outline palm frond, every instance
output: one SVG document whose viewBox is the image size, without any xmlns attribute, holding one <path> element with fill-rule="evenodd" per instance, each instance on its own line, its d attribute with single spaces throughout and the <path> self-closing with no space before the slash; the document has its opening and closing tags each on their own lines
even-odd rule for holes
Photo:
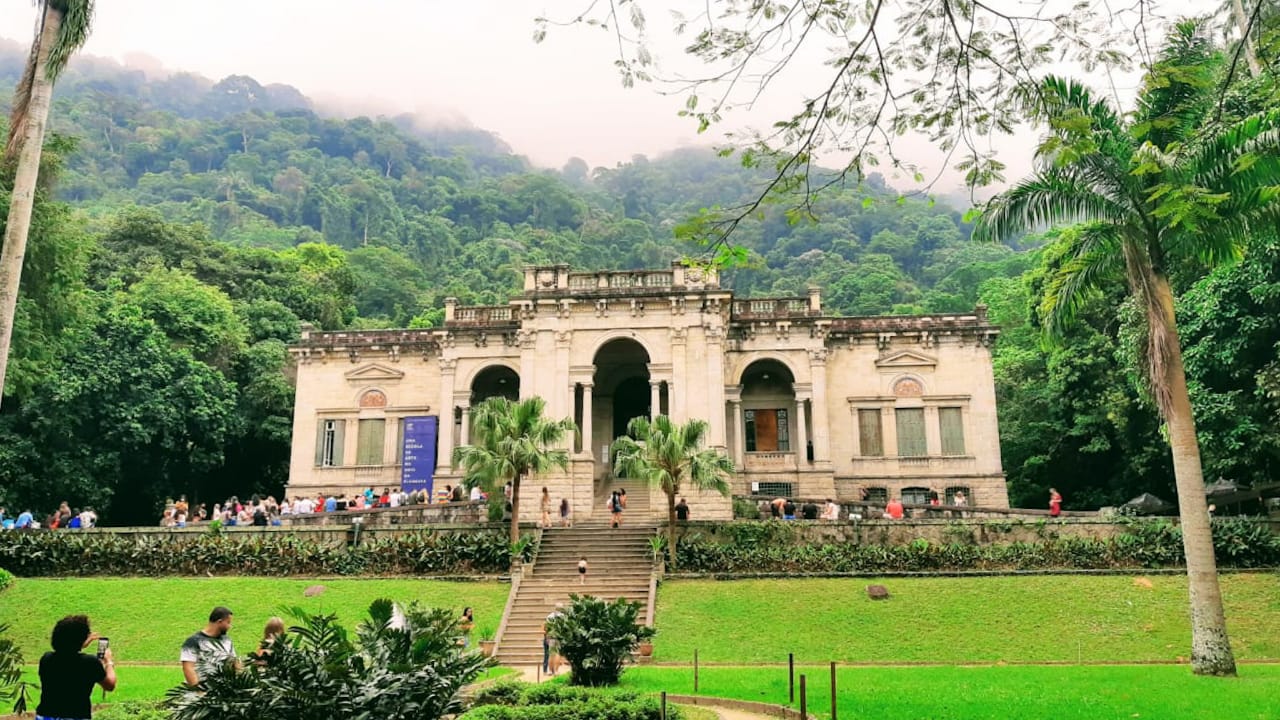
<svg viewBox="0 0 1280 720">
<path fill-rule="evenodd" d="M 1119 223 L 1131 216 L 1131 212 L 1115 200 L 1097 192 L 1071 173 L 1063 170 L 1044 170 L 1023 181 L 990 201 L 980 217 L 974 231 L 974 238 L 983 241 L 1005 241 L 1023 233 L 1032 232 L 1055 225 L 1094 221 Z"/>
<path fill-rule="evenodd" d="M 1047 340 L 1053 341 L 1063 336 L 1091 295 L 1106 281 L 1120 279 L 1122 246 L 1126 242 L 1121 229 L 1114 224 L 1092 223 L 1068 229 L 1060 238 L 1062 262 L 1052 269 L 1039 300 L 1038 311 Z"/>
<path fill-rule="evenodd" d="M 94 0 L 44 0 L 52 7 L 61 13 L 62 17 L 56 40 L 50 49 L 46 71 L 47 78 L 51 83 L 56 81 L 74 53 L 85 44 L 91 31 L 94 9 Z"/>
</svg>

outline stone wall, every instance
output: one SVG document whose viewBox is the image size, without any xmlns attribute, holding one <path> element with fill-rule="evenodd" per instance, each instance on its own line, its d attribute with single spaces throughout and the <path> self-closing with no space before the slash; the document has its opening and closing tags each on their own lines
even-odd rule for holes
<svg viewBox="0 0 1280 720">
<path fill-rule="evenodd" d="M 379 508 L 282 516 L 284 527 L 299 528 L 342 526 L 349 527 L 357 522 L 366 528 L 378 526 L 405 525 L 473 524 L 487 522 L 487 503 L 480 501 L 465 501 L 426 505 L 411 505 L 392 508 Z"/>
</svg>

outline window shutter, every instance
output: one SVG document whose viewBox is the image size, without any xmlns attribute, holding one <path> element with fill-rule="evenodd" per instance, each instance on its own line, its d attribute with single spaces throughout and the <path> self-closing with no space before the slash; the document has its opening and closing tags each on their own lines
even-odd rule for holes
<svg viewBox="0 0 1280 720">
<path fill-rule="evenodd" d="M 859 436 L 859 448 L 861 456 L 876 457 L 883 456 L 883 449 L 881 419 L 881 411 L 877 409 L 859 409 L 858 414 Z"/>
<path fill-rule="evenodd" d="M 383 452 L 385 432 L 385 419 L 362 419 L 358 421 L 357 465 L 383 465 Z"/>
<path fill-rule="evenodd" d="M 924 412 L 922 408 L 900 408 L 895 411 L 898 446 L 898 456 L 903 457 L 922 457 L 927 455 L 924 422 Z"/>
<path fill-rule="evenodd" d="M 965 455 L 965 448 L 961 408 L 955 407 L 944 407 L 939 409 L 939 417 L 941 440 L 941 450 L 943 455 Z"/>
<path fill-rule="evenodd" d="M 344 465 L 345 433 L 346 422 L 343 418 L 335 420 L 333 448 L 332 455 L 333 456 L 332 465 L 336 467 Z"/>
<path fill-rule="evenodd" d="M 325 421 L 322 417 L 317 422 L 317 430 L 315 452 L 315 466 L 322 466 L 324 462 Z"/>
</svg>

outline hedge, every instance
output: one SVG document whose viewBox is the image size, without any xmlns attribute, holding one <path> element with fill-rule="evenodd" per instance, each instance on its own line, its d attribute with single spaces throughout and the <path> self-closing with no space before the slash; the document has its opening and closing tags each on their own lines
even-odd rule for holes
<svg viewBox="0 0 1280 720">
<path fill-rule="evenodd" d="M 324 544 L 285 533 L 245 536 L 215 532 L 178 539 L 54 530 L 0 532 L 0 565 L 19 576 L 72 576 L 259 575 L 263 576 L 372 575 L 398 574 L 431 575 L 505 572 L 509 568 L 512 552 L 506 532 L 437 533 L 427 529 L 396 537 L 369 541 L 353 547 Z M 521 552 L 527 557 L 533 550 L 530 536 Z"/>
<path fill-rule="evenodd" d="M 515 681 L 502 681 L 481 689 L 473 698 L 473 708 L 458 720 L 660 720 L 661 708 L 657 699 L 630 691 L 603 691 L 549 683 L 536 685 Z M 668 720 L 682 720 L 683 716 L 675 706 L 668 706 L 667 715 Z"/>
<path fill-rule="evenodd" d="M 859 573 L 982 570 L 1156 568 L 1181 566 L 1184 560 L 1180 528 L 1166 520 L 1131 520 L 1123 533 L 1108 540 L 1051 537 L 1039 542 L 1017 542 L 982 545 L 963 542 L 942 543 L 919 539 L 904 545 L 841 543 L 799 544 L 785 532 L 774 532 L 770 522 L 740 524 L 762 527 L 738 527 L 734 540 L 728 543 L 713 542 L 697 533 L 685 537 L 678 546 L 678 569 L 683 572 L 731 573 Z M 1214 545 L 1220 567 L 1251 568 L 1280 566 L 1280 538 L 1263 524 L 1243 519 L 1225 519 L 1213 521 Z"/>
</svg>

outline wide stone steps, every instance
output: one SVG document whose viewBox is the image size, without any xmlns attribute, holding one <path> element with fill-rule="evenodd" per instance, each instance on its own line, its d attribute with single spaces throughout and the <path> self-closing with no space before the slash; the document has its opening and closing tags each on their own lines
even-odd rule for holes
<svg viewBox="0 0 1280 720">
<path fill-rule="evenodd" d="M 607 527 L 608 512 L 602 508 L 597 518 L 603 520 L 596 526 L 577 524 L 572 528 L 552 528 L 544 530 L 537 556 L 516 590 L 499 645 L 498 660 L 505 665 L 540 665 L 542 657 L 542 624 L 558 603 L 569 605 L 571 594 L 590 595 L 609 601 L 620 598 L 644 604 L 648 604 L 652 563 L 649 540 L 657 530 L 655 525 L 639 523 L 615 529 Z M 579 560 L 584 557 L 588 560 L 588 573 L 584 584 L 577 570 Z M 637 491 L 627 486 L 629 496 Z M 629 510 L 635 507 L 629 497 Z"/>
</svg>

